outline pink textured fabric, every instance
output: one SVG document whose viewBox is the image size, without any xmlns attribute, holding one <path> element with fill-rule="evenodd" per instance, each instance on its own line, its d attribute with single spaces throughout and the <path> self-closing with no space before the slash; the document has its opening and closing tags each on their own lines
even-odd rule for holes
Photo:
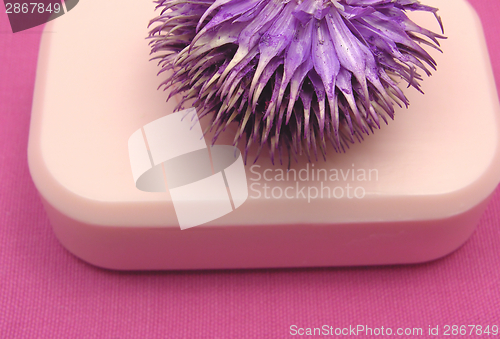
<svg viewBox="0 0 500 339">
<path fill-rule="evenodd" d="M 26 153 L 34 79 L 41 27 L 15 34 L 11 33 L 3 8 L 0 14 L 0 338 L 274 338 L 290 336 L 290 326 L 307 327 L 333 326 L 333 328 L 366 325 L 373 328 L 421 327 L 426 338 L 429 326 L 438 327 L 442 335 L 445 325 L 500 325 L 500 188 L 495 194 L 475 233 L 463 247 L 445 258 L 427 264 L 387 267 L 185 272 L 131 273 L 112 272 L 90 266 L 71 255 L 56 240 L 29 174 Z M 500 0 L 470 0 L 482 18 L 489 46 L 497 84 L 500 89 L 500 21 Z"/>
</svg>

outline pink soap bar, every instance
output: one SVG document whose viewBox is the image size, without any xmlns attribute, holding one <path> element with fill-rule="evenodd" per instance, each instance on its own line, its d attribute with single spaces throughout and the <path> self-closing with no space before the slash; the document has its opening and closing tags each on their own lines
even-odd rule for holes
<svg viewBox="0 0 500 339">
<path fill-rule="evenodd" d="M 431 49 L 439 70 L 421 83 L 425 96 L 411 88 L 404 90 L 410 101 L 410 107 L 397 110 L 395 120 L 340 155 L 329 148 L 326 161 L 308 162 L 304 155 L 294 162 L 272 165 L 264 151 L 258 162 L 244 165 L 236 151 L 235 161 L 218 168 L 215 149 L 208 151 L 212 173 L 195 182 L 181 177 L 175 182 L 169 178 L 169 163 L 183 155 L 184 140 L 170 152 L 157 153 L 156 142 L 165 136 L 154 129 L 173 112 L 175 100 L 166 102 L 166 94 L 156 89 L 164 78 L 156 75 L 159 69 L 155 62 L 149 62 L 148 23 L 155 15 L 153 3 L 89 0 L 80 3 L 76 9 L 46 25 L 41 44 L 29 141 L 29 160 L 30 170 L 58 239 L 72 253 L 91 264 L 112 269 L 139 270 L 374 265 L 424 262 L 444 256 L 461 246 L 472 234 L 492 192 L 500 181 L 500 107 L 480 21 L 466 0 L 425 0 L 426 4 L 439 8 L 448 38 L 442 42 L 443 54 Z M 422 26 L 439 32 L 439 26 L 431 13 L 409 13 Z M 162 186 L 148 185 L 140 175 L 156 168 Z M 230 145 L 237 126 L 231 126 L 217 143 Z M 206 142 L 193 144 L 190 149 L 204 153 Z"/>
</svg>

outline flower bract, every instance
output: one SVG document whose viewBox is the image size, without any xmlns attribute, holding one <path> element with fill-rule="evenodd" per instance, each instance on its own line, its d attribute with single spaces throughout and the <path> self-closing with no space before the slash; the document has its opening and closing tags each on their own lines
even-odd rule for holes
<svg viewBox="0 0 500 339">
<path fill-rule="evenodd" d="M 423 47 L 429 46 L 439 50 L 439 42 L 444 36 L 419 26 L 408 18 L 407 11 L 426 11 L 434 14 L 443 30 L 438 10 L 413 0 L 159 0 L 156 7 L 161 13 L 150 22 L 151 49 L 161 68 L 160 74 L 165 75 L 162 87 L 170 89 L 170 96 L 179 94 L 183 97 L 178 110 L 188 101 L 196 108 L 200 115 L 209 117 L 214 142 L 229 124 L 237 124 L 238 129 L 234 139 L 234 145 L 243 143 L 245 158 L 250 147 L 255 144 L 260 152 L 266 146 L 272 160 L 287 152 L 292 156 L 304 153 L 311 159 L 326 155 L 327 144 L 331 144 L 336 151 L 343 151 L 352 143 L 380 127 L 380 123 L 394 117 L 394 104 L 407 107 L 409 103 L 400 86 L 401 82 L 420 91 L 421 71 L 429 76 L 437 63 Z"/>
</svg>

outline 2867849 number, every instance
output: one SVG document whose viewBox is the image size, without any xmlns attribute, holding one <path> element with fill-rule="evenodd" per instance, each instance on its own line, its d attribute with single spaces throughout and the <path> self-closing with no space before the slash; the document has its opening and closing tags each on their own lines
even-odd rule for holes
<svg viewBox="0 0 500 339">
<path fill-rule="evenodd" d="M 40 13 L 38 14 L 47 13 L 58 13 L 62 10 L 61 5 L 57 3 L 53 4 L 50 3 L 46 5 L 43 3 L 6 3 L 6 14 L 15 14 Z"/>
<path fill-rule="evenodd" d="M 463 336 L 468 335 L 473 335 L 477 336 L 482 335 L 490 335 L 495 336 L 499 334 L 499 327 L 496 325 L 489 326 L 491 325 L 484 326 L 480 325 L 444 325 L 444 331 L 443 335 L 450 336 L 450 335 L 454 336 L 459 335 Z"/>
</svg>

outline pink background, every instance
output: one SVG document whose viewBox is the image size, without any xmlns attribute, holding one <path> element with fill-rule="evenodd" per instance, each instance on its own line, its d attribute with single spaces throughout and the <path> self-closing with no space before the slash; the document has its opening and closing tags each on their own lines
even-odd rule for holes
<svg viewBox="0 0 500 339">
<path fill-rule="evenodd" d="M 93 267 L 79 260 L 65 250 L 55 237 L 29 174 L 26 154 L 35 71 L 41 27 L 12 35 L 3 6 L 0 6 L 0 326 L 0 338 L 207 338 L 265 338 L 288 337 L 291 324 L 303 327 L 366 325 L 373 327 L 422 327 L 425 334 L 429 326 L 439 326 L 442 334 L 444 325 L 500 325 L 500 187 L 496 192 L 471 239 L 460 249 L 447 257 L 430 263 L 404 266 L 345 268 L 132 273 L 107 271 Z M 500 86 L 500 0 L 470 0 L 483 21 L 498 88 Z"/>
</svg>

